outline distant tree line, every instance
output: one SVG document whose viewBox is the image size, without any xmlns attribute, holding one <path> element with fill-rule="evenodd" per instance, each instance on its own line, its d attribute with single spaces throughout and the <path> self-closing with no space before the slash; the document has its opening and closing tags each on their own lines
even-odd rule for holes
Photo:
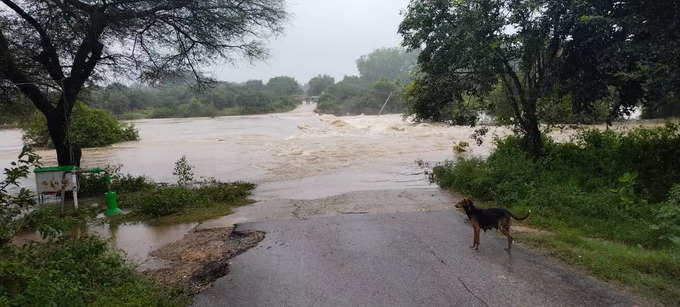
<svg viewBox="0 0 680 307">
<path fill-rule="evenodd" d="M 107 110 L 119 117 L 125 119 L 151 118 L 204 117 L 228 115 L 255 114 L 287 111 L 293 109 L 298 103 L 298 99 L 294 96 L 303 94 L 302 88 L 294 78 L 282 76 L 270 79 L 266 84 L 259 80 L 252 80 L 244 83 L 216 82 L 207 87 L 200 90 L 195 88 L 195 83 L 189 75 L 186 80 L 168 80 L 151 87 L 126 86 L 117 82 L 104 87 L 92 87 L 87 89 L 81 99 L 90 106 Z"/>
<path fill-rule="evenodd" d="M 321 95 L 317 110 L 318 112 L 339 115 L 368 114 L 389 113 L 402 113 L 404 109 L 403 94 L 405 87 L 411 80 L 410 73 L 416 69 L 417 52 L 408 52 L 401 48 L 382 48 L 361 57 L 356 61 L 360 76 L 347 76 L 336 84 L 334 78 L 327 76 L 318 76 L 309 81 L 309 89 L 308 94 L 315 96 Z"/>
</svg>

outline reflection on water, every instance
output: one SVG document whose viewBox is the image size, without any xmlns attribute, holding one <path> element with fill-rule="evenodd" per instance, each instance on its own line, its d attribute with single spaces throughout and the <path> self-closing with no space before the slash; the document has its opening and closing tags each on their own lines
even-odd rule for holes
<svg viewBox="0 0 680 307">
<path fill-rule="evenodd" d="M 110 238 L 113 246 L 125 252 L 128 259 L 132 260 L 139 265 L 142 270 L 154 268 L 163 265 L 156 259 L 148 257 L 151 252 L 165 245 L 176 241 L 180 239 L 188 232 L 198 224 L 194 223 L 172 225 L 152 226 L 141 224 L 127 224 L 115 226 L 109 225 L 102 225 L 90 227 L 88 231 L 99 235 L 104 238 Z"/>
</svg>

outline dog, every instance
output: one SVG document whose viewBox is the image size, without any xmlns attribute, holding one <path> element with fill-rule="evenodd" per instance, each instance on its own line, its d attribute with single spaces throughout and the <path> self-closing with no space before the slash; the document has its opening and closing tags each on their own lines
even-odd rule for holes
<svg viewBox="0 0 680 307">
<path fill-rule="evenodd" d="M 455 205 L 456 208 L 463 208 L 465 212 L 472 224 L 474 231 L 474 241 L 471 247 L 472 249 L 479 250 L 479 236 L 480 228 L 486 232 L 488 230 L 494 228 L 498 229 L 503 235 L 507 237 L 508 242 L 508 246 L 505 250 L 510 253 L 513 239 L 510 234 L 511 218 L 518 220 L 524 220 L 529 217 L 531 210 L 525 217 L 518 217 L 516 216 L 508 210 L 501 208 L 479 209 L 475 207 L 473 202 L 469 198 L 465 198 Z"/>
</svg>

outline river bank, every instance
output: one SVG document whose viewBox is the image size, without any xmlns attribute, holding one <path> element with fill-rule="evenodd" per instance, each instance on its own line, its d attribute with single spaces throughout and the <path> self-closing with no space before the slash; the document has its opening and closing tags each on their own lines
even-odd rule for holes
<svg viewBox="0 0 680 307">
<path fill-rule="evenodd" d="M 95 167 L 110 164 L 122 164 L 122 172 L 148 176 L 156 182 L 171 182 L 175 180 L 170 165 L 185 154 L 197 173 L 224 181 L 249 181 L 258 185 L 253 194 L 254 204 L 237 208 L 231 215 L 197 224 L 157 225 L 141 223 L 96 227 L 94 231 L 112 242 L 113 247 L 121 250 L 143 271 L 162 270 L 167 263 L 157 251 L 170 243 L 178 251 L 192 247 L 179 242 L 191 242 L 191 237 L 204 231 L 215 231 L 207 246 L 226 246 L 230 240 L 223 231 L 235 224 L 277 220 L 303 220 L 327 216 L 356 216 L 453 210 L 450 206 L 457 197 L 441 191 L 428 181 L 429 170 L 419 165 L 433 165 L 453 157 L 487 157 L 494 148 L 493 139 L 511 134 L 510 129 L 492 126 L 479 147 L 470 138 L 474 128 L 410 122 L 398 115 L 338 117 L 314 114 L 314 105 L 305 105 L 291 113 L 215 118 L 199 118 L 132 121 L 140 131 L 141 141 L 116 144 L 108 147 L 83 150 L 83 167 Z M 21 132 L 16 130 L 0 131 L 0 162 L 11 161 L 21 145 Z M 173 266 L 181 273 L 186 267 L 197 268 L 196 262 L 181 263 L 182 259 L 172 256 Z M 576 131 L 568 128 L 562 131 L 554 130 L 555 139 L 568 140 Z M 456 153 L 452 146 L 462 141 L 473 144 L 466 152 Z M 40 151 L 47 165 L 54 163 L 54 154 L 50 151 Z M 206 251 L 204 257 L 198 257 L 198 263 L 211 258 L 211 251 Z M 28 177 L 25 186 L 32 186 L 34 181 Z M 217 248 L 212 251 L 223 254 L 223 249 Z"/>
</svg>

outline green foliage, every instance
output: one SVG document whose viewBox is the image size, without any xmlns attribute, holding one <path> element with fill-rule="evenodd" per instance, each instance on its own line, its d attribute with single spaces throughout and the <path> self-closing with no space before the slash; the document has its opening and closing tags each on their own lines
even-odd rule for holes
<svg viewBox="0 0 680 307">
<path fill-rule="evenodd" d="M 103 88 L 97 87 L 90 88 L 81 98 L 90 105 L 110 111 L 119 117 L 129 119 L 152 118 L 211 117 L 230 115 L 256 114 L 288 111 L 294 109 L 299 102 L 293 97 L 302 93 L 302 89 L 295 79 L 284 76 L 271 78 L 266 85 L 259 80 L 253 80 L 240 84 L 224 82 L 218 82 L 199 92 L 193 86 L 196 81 L 192 79 L 174 82 L 163 82 L 157 87 L 151 88 L 143 87 L 139 88 L 127 87 L 121 84 L 113 84 Z"/>
<path fill-rule="evenodd" d="M 585 238 L 578 232 L 570 231 L 562 231 L 555 234 L 514 234 L 516 238 L 542 249 L 548 249 L 551 255 L 562 259 L 569 263 L 585 268 L 601 279 L 620 282 L 642 294 L 668 305 L 675 305 L 680 299 L 680 255 L 676 251 L 658 250 L 652 250 L 637 246 L 631 246 L 610 241 Z"/>
<path fill-rule="evenodd" d="M 680 184 L 676 184 L 671 189 L 667 200 L 663 203 L 661 205 L 655 217 L 656 223 L 651 225 L 652 235 L 657 237 L 655 238 L 665 244 L 675 244 L 676 246 L 680 246 Z"/>
<path fill-rule="evenodd" d="M 680 127 L 672 123 L 660 128 L 639 128 L 627 133 L 594 130 L 584 131 L 573 142 L 561 144 L 546 140 L 545 155 L 535 160 L 522 150 L 521 139 L 510 137 L 496 141 L 496 149 L 486 161 L 474 158 L 449 162 L 434 169 L 434 179 L 442 187 L 455 189 L 463 193 L 504 206 L 523 209 L 532 208 L 535 213 L 529 222 L 554 229 L 577 229 L 594 236 L 631 244 L 638 244 L 650 248 L 659 248 L 672 246 L 675 239 L 680 236 L 680 229 L 672 226 L 677 220 L 675 200 L 678 190 L 672 184 L 680 182 L 680 165 L 676 164 L 680 153 Z"/>
<path fill-rule="evenodd" d="M 270 79 L 267 84 L 267 91 L 272 95 L 276 97 L 285 96 L 299 95 L 303 94 L 302 89 L 299 84 L 294 78 L 285 76 L 278 76 Z"/>
<path fill-rule="evenodd" d="M 145 218 L 159 218 L 174 215 L 196 215 L 194 211 L 210 210 L 214 208 L 222 209 L 214 212 L 221 214 L 219 216 L 228 214 L 231 207 L 243 205 L 248 203 L 247 198 L 255 187 L 252 183 L 223 183 L 215 181 L 201 183 L 197 188 L 182 186 L 159 186 L 136 193 L 130 194 L 122 194 L 120 204 L 124 208 L 132 211 L 131 216 L 140 215 Z M 209 218 L 214 216 L 206 216 Z"/>
<path fill-rule="evenodd" d="M 149 178 L 142 176 L 135 176 L 128 174 L 122 174 L 120 171 L 122 166 L 118 165 L 119 166 L 106 166 L 103 172 L 94 174 L 79 174 L 78 182 L 79 186 L 79 195 L 83 197 L 89 197 L 102 196 L 108 189 L 106 179 L 107 175 L 111 176 L 112 181 L 111 188 L 114 191 L 120 194 L 137 192 L 143 190 L 152 188 L 154 184 Z"/>
<path fill-rule="evenodd" d="M 420 74 L 416 76 L 416 80 L 407 85 L 403 94 L 403 98 L 405 101 L 405 114 L 412 115 L 416 121 L 424 121 L 429 120 L 451 124 L 462 125 L 473 125 L 477 122 L 479 106 L 475 105 L 473 100 L 464 98 L 460 93 L 459 85 L 451 80 L 444 78 L 437 78 L 424 74 Z M 459 103 L 451 103 L 456 100 Z"/>
<path fill-rule="evenodd" d="M 361 76 L 347 76 L 339 83 L 326 87 L 322 94 L 317 108 L 318 112 L 338 115 L 359 114 L 379 114 L 382 109 L 382 114 L 391 113 L 402 113 L 404 109 L 404 84 L 410 80 L 410 72 L 415 69 L 415 60 L 417 55 L 399 48 L 383 48 L 363 56 L 356 61 Z"/>
<path fill-rule="evenodd" d="M 4 169 L 4 178 L 0 183 L 0 248 L 8 242 L 21 227 L 20 221 L 18 219 L 24 210 L 28 210 L 35 204 L 34 195 L 29 189 L 21 188 L 19 184 L 20 180 L 27 177 L 31 169 L 40 165 L 39 156 L 31 151 L 31 147 L 25 146 L 19 156 L 17 162 L 12 162 L 10 166 Z"/>
<path fill-rule="evenodd" d="M 311 79 L 308 83 L 309 88 L 307 94 L 307 95 L 312 96 L 319 96 L 329 87 L 335 84 L 335 80 L 333 77 L 326 75 L 320 75 Z"/>
<path fill-rule="evenodd" d="M 361 78 L 371 82 L 375 82 L 384 79 L 401 82 L 402 83 L 407 83 L 411 80 L 410 73 L 416 69 L 418 52 L 410 52 L 398 47 L 396 48 L 384 48 L 378 49 L 367 55 L 361 56 L 357 61 L 357 67 L 360 73 Z"/>
<path fill-rule="evenodd" d="M 127 206 L 129 204 L 133 206 L 134 210 L 148 217 L 159 217 L 169 215 L 183 211 L 188 206 L 195 205 L 202 201 L 201 196 L 194 190 L 190 188 L 181 187 L 160 187 L 155 189 L 144 191 L 129 198 L 121 198 L 121 203 L 125 200 Z"/>
<path fill-rule="evenodd" d="M 186 156 L 182 156 L 179 160 L 175 162 L 173 174 L 177 177 L 177 184 L 183 186 L 190 185 L 194 181 L 194 177 L 193 166 L 187 161 Z"/>
<path fill-rule="evenodd" d="M 401 113 L 403 109 L 403 102 L 402 95 L 403 89 L 402 85 L 397 82 L 391 81 L 385 79 L 372 83 L 358 77 L 348 76 L 342 81 L 328 88 L 321 97 L 317 109 L 318 112 L 338 115 L 357 114 L 378 114 L 385 102 L 389 99 L 382 114 L 391 113 Z"/>
<path fill-rule="evenodd" d="M 66 240 L 50 243 L 28 246 L 24 248 L 7 248 L 0 251 L 0 275 L 3 281 L 0 285 L 0 301 L 9 306 L 180 306 L 186 303 L 183 299 L 164 289 L 140 274 L 117 253 L 111 250 L 107 242 L 95 237 L 88 237 L 77 241 Z"/>
<path fill-rule="evenodd" d="M 78 103 L 74 106 L 71 127 L 71 138 L 73 143 L 85 147 L 97 147 L 106 146 L 118 142 L 139 140 L 138 132 L 133 125 L 125 124 L 119 122 L 111 115 L 106 111 L 91 108 L 82 103 Z M 47 124 L 45 118 L 42 114 L 35 113 L 31 120 L 23 124 L 25 143 L 35 146 L 48 147 L 53 147 L 47 128 Z"/>
</svg>

